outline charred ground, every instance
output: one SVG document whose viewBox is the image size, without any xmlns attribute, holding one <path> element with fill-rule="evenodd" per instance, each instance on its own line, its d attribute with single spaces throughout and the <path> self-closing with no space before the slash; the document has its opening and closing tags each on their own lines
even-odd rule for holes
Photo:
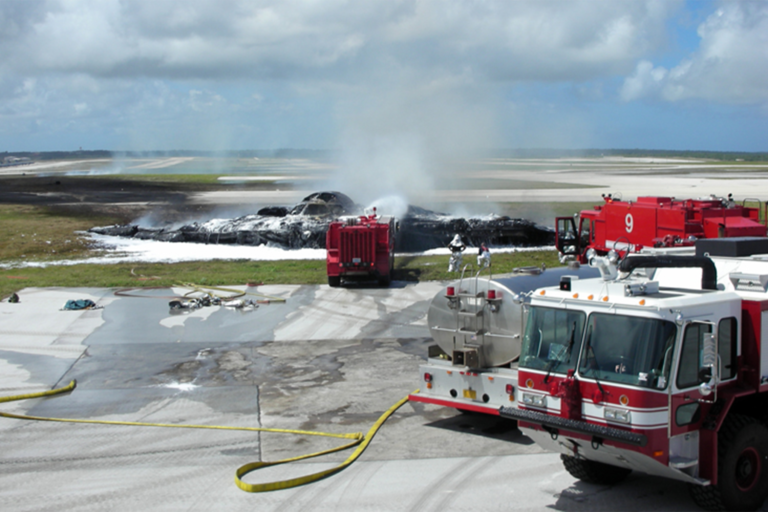
<svg viewBox="0 0 768 512">
<path fill-rule="evenodd" d="M 0 204 L 15 204 L 48 207 L 56 211 L 75 216 L 102 216 L 116 218 L 127 224 L 150 212 L 169 222 L 181 221 L 193 214 L 199 214 L 214 210 L 214 206 L 191 204 L 188 200 L 192 193 L 230 189 L 214 183 L 184 182 L 177 180 L 157 180 L 144 177 L 66 176 L 42 176 L 0 177 Z M 257 188 L 258 184 L 248 185 Z"/>
</svg>

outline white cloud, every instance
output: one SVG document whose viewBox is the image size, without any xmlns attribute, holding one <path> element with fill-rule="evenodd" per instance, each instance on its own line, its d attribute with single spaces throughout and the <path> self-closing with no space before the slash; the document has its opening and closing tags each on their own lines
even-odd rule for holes
<svg viewBox="0 0 768 512">
<path fill-rule="evenodd" d="M 403 145 L 402 157 L 417 163 L 431 161 L 431 155 L 455 154 L 479 146 L 518 146 L 517 139 L 499 137 L 499 125 L 517 125 L 526 138 L 548 102 L 561 111 L 580 100 L 594 104 L 572 110 L 566 127 L 584 137 L 591 131 L 579 123 L 595 104 L 613 98 L 618 77 L 626 77 L 619 93 L 624 102 L 657 97 L 671 102 L 696 97 L 715 102 L 766 103 L 768 76 L 767 3 L 726 2 L 699 27 L 700 47 L 678 65 L 653 63 L 668 50 L 673 17 L 687 5 L 683 0 L 550 0 L 528 1 L 488 0 L 160 0 L 0 0 L 0 134 L 13 143 L 38 144 L 35 134 L 97 133 L 100 147 L 118 148 L 332 147 L 349 142 L 359 154 L 392 155 L 391 145 Z M 538 145 L 550 145 L 564 114 L 549 113 L 553 126 L 540 125 Z M 510 114 L 505 105 L 511 100 L 527 106 Z M 77 126 L 64 129 L 74 117 Z M 405 142 L 402 133 L 414 134 Z"/>
<path fill-rule="evenodd" d="M 678 3 L 653 0 L 643 2 L 577 1 L 510 2 L 500 0 L 485 2 L 422 0 L 372 0 L 368 2 L 295 0 L 253 2 L 249 0 L 201 0 L 150 2 L 139 0 L 52 0 L 46 3 L 0 2 L 0 20 L 15 36 L 1 40 L 2 64 L 23 73 L 74 72 L 107 77 L 146 76 L 165 78 L 209 78 L 213 76 L 292 79 L 315 75 L 340 81 L 364 78 L 380 66 L 460 73 L 465 69 L 504 80 L 585 78 L 625 69 L 642 54 L 664 42 L 664 21 Z"/>
<path fill-rule="evenodd" d="M 637 65 L 633 74 L 626 78 L 621 91 L 622 100 L 629 101 L 644 97 L 657 97 L 669 101 L 700 99 L 721 103 L 744 104 L 765 104 L 768 100 L 768 2 L 723 2 L 719 9 L 708 17 L 698 28 L 700 44 L 696 52 L 668 71 L 661 67 L 654 67 L 650 62 L 643 60 Z"/>
<path fill-rule="evenodd" d="M 620 91 L 620 96 L 623 101 L 632 101 L 647 96 L 660 93 L 662 87 L 663 81 L 668 74 L 667 70 L 662 67 L 654 68 L 651 62 L 643 60 L 637 66 L 633 74 L 626 79 Z"/>
</svg>

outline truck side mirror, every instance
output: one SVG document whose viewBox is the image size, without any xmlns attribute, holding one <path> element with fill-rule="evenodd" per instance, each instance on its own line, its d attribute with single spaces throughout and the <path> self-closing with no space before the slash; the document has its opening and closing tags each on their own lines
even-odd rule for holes
<svg viewBox="0 0 768 512">
<path fill-rule="evenodd" d="M 719 383 L 719 374 L 717 338 L 714 333 L 702 333 L 702 351 L 701 366 L 699 370 L 699 379 L 701 383 L 699 389 L 702 396 L 709 396 Z"/>
</svg>

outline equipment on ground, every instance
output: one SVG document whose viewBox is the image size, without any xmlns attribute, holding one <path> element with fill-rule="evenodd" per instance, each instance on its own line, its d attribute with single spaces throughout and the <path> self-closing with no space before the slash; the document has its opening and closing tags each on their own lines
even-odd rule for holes
<svg viewBox="0 0 768 512">
<path fill-rule="evenodd" d="M 759 220 L 764 204 L 756 199 L 745 199 L 741 205 L 735 203 L 730 194 L 727 198 L 711 196 L 706 198 L 679 200 L 669 197 L 638 197 L 636 201 L 623 201 L 610 195 L 603 195 L 605 204 L 596 206 L 591 210 L 584 210 L 572 217 L 557 217 L 555 244 L 560 254 L 561 261 L 576 260 L 583 264 L 587 263 L 586 253 L 590 249 L 596 250 L 598 255 L 605 255 L 611 250 L 616 250 L 623 254 L 638 251 L 645 247 L 675 247 L 692 246 L 697 239 L 752 236 L 766 237 L 766 225 Z M 747 201 L 759 204 L 757 208 L 744 206 Z M 764 213 L 762 222 L 768 217 Z"/>
<path fill-rule="evenodd" d="M 456 408 L 465 412 L 481 412 L 498 416 L 500 407 L 514 402 L 515 390 L 518 386 L 517 364 L 524 325 L 524 306 L 529 300 L 530 292 L 537 288 L 556 284 L 565 276 L 573 280 L 599 276 L 599 270 L 577 265 L 552 269 L 542 267 L 516 268 L 511 274 L 499 276 L 481 275 L 482 269 L 470 277 L 464 277 L 445 286 L 434 296 L 429 309 L 427 319 L 431 334 L 436 344 L 429 347 L 429 360 L 418 369 L 425 382 L 420 394 L 410 396 L 410 400 Z"/>
<path fill-rule="evenodd" d="M 683 256 L 675 249 L 646 249 L 642 255 L 630 254 L 621 260 L 615 251 L 604 257 L 591 250 L 587 256 L 590 266 L 600 271 L 600 278 L 573 280 L 563 276 L 558 286 L 537 289 L 530 297 L 519 362 L 516 406 L 501 407 L 500 416 L 516 420 L 521 431 L 546 449 L 560 453 L 567 472 L 582 481 L 613 485 L 635 470 L 688 483 L 693 500 L 703 508 L 714 510 L 757 510 L 768 496 L 768 238 L 722 238 L 697 241 Z"/>
<path fill-rule="evenodd" d="M 100 309 L 103 307 L 95 305 L 97 304 L 89 299 L 73 299 L 67 301 L 61 310 L 81 310 Z"/>
<path fill-rule="evenodd" d="M 333 288 L 341 285 L 342 279 L 376 279 L 381 286 L 389 286 L 394 265 L 395 235 L 397 224 L 394 218 L 389 216 L 378 216 L 374 207 L 373 214 L 354 217 L 342 217 L 330 224 L 326 236 L 328 284 Z"/>
</svg>

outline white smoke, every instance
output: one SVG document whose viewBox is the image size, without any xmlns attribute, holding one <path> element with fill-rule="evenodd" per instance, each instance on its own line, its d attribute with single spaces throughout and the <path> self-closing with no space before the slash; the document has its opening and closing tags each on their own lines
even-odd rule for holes
<svg viewBox="0 0 768 512">
<path fill-rule="evenodd" d="M 375 207 L 378 215 L 388 215 L 398 218 L 402 218 L 407 211 L 408 205 L 408 201 L 404 196 L 396 195 L 389 195 L 375 200 L 368 204 L 365 210 L 370 210 Z"/>
<path fill-rule="evenodd" d="M 468 178 L 465 161 L 477 156 L 478 151 L 498 146 L 496 117 L 498 110 L 495 95 L 484 88 L 468 83 L 429 81 L 422 76 L 394 78 L 397 83 L 381 84 L 354 95 L 340 106 L 340 120 L 343 127 L 339 141 L 340 153 L 337 172 L 329 184 L 331 189 L 343 192 L 362 204 L 371 204 L 375 199 L 390 196 L 400 197 L 409 203 L 428 207 L 434 199 L 436 190 L 451 188 L 451 182 L 457 178 Z"/>
</svg>

